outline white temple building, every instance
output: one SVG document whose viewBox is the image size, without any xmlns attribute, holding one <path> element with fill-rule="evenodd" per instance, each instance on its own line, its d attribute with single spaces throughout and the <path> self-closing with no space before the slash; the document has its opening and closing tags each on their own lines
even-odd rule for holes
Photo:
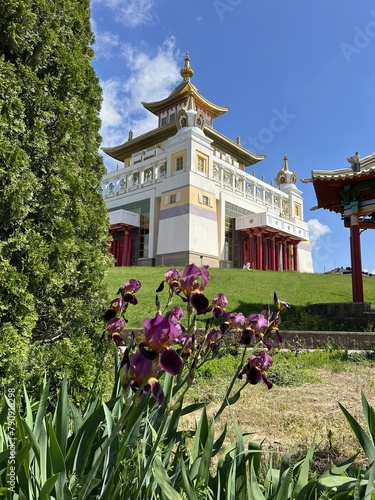
<svg viewBox="0 0 375 500">
<path fill-rule="evenodd" d="M 303 219 L 303 193 L 296 187 L 297 175 L 289 170 L 287 155 L 283 161 L 282 167 L 276 176 L 276 187 L 246 172 L 246 168 L 263 160 L 264 156 L 252 153 L 241 146 L 239 138 L 234 142 L 214 129 L 214 120 L 229 109 L 207 101 L 191 82 L 193 73 L 188 53 L 181 71 L 182 81 L 164 100 L 141 104 L 158 117 L 158 127 L 135 138 L 130 131 L 128 140 L 119 146 L 103 148 L 104 152 L 119 162 L 117 170 L 104 175 L 102 187 L 111 225 L 112 244 L 111 249 L 118 266 L 143 265 L 181 266 L 191 263 L 227 268 L 241 267 L 248 262 L 251 268 L 263 270 L 313 272 L 311 252 L 307 225 Z"/>
</svg>

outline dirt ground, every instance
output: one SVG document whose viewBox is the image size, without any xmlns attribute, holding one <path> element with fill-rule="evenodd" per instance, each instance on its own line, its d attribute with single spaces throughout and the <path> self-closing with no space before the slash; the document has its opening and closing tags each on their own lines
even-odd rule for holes
<svg viewBox="0 0 375 500">
<path fill-rule="evenodd" d="M 264 383 L 253 386 L 247 385 L 243 391 L 240 398 L 232 407 L 242 432 L 254 432 L 252 439 L 263 442 L 263 449 L 274 451 L 279 458 L 290 451 L 307 450 L 310 446 L 315 435 L 316 449 L 320 452 L 316 460 L 318 469 L 320 459 L 322 468 L 332 460 L 336 463 L 342 462 L 361 450 L 357 440 L 338 404 L 340 402 L 366 430 L 362 408 L 361 391 L 363 391 L 370 405 L 375 407 L 375 369 L 370 367 L 361 367 L 354 365 L 349 373 L 334 373 L 321 370 L 317 374 L 322 382 L 290 387 L 281 387 L 275 386 L 269 391 Z M 225 421 L 230 422 L 232 418 L 226 409 L 219 420 L 217 431 Z M 213 402 L 208 405 L 208 415 L 213 416 L 220 405 Z M 356 462 L 366 462 L 366 457 L 361 452 Z M 191 425 L 193 420 L 191 415 L 185 424 Z"/>
</svg>

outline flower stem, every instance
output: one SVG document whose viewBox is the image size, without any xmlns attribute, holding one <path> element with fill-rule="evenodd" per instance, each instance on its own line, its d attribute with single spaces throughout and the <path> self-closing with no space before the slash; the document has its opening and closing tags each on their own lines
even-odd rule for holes
<svg viewBox="0 0 375 500">
<path fill-rule="evenodd" d="M 235 373 L 229 385 L 225 396 L 221 405 L 219 409 L 216 413 L 213 420 L 217 420 L 220 416 L 223 411 L 229 403 L 228 402 L 231 392 L 241 370 L 242 369 L 245 358 L 246 356 L 247 348 L 246 346 L 243 350 L 243 354 L 242 355 L 241 360 Z M 242 386 L 240 390 L 244 389 L 243 388 L 246 384 Z"/>
</svg>

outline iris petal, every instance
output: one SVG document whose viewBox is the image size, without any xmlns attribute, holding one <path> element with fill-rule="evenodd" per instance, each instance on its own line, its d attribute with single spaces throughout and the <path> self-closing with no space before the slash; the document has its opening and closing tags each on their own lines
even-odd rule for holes
<svg viewBox="0 0 375 500">
<path fill-rule="evenodd" d="M 273 384 L 268 380 L 264 374 L 262 374 L 262 378 L 266 385 L 267 385 L 268 389 L 271 389 L 273 386 Z"/>
<path fill-rule="evenodd" d="M 194 292 L 191 294 L 190 301 L 190 305 L 196 310 L 197 314 L 205 314 L 207 311 L 209 305 L 209 301 L 208 300 L 202 293 Z"/>
<path fill-rule="evenodd" d="M 165 396 L 161 385 L 158 380 L 154 378 L 149 378 L 148 382 L 151 388 L 151 392 L 153 396 L 156 400 L 159 405 L 161 405 L 164 401 Z"/>
<path fill-rule="evenodd" d="M 207 285 L 210 279 L 209 273 L 208 270 L 209 265 L 204 265 L 202 268 L 201 274 L 202 276 L 201 285 L 200 289 L 203 290 Z"/>
<path fill-rule="evenodd" d="M 167 372 L 172 375 L 176 375 L 181 373 L 183 366 L 183 362 L 181 358 L 174 349 L 166 349 L 161 353 L 160 358 L 160 367 Z"/>
<path fill-rule="evenodd" d="M 247 375 L 247 379 L 250 384 L 254 385 L 259 383 L 262 379 L 262 375 L 261 371 L 258 368 L 252 367 L 248 370 Z"/>
</svg>

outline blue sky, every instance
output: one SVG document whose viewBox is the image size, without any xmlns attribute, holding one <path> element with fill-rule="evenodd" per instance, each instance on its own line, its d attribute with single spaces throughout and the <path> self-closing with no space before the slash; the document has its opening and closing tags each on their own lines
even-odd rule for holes
<svg viewBox="0 0 375 500">
<path fill-rule="evenodd" d="M 312 169 L 338 169 L 348 167 L 347 157 L 358 151 L 362 158 L 375 152 L 375 5 L 372 0 L 304 0 L 288 0 L 284 2 L 273 0 L 173 0 L 92 0 L 92 25 L 96 38 L 94 66 L 103 88 L 102 127 L 103 146 L 119 145 L 127 139 L 129 128 L 136 136 L 156 126 L 155 117 L 144 109 L 139 102 L 163 99 L 181 80 L 179 70 L 183 66 L 185 53 L 189 51 L 194 75 L 191 81 L 207 99 L 230 110 L 215 121 L 215 128 L 233 140 L 240 134 L 242 146 L 254 152 L 267 155 L 266 159 L 248 170 L 268 181 L 273 180 L 282 165 L 284 153 L 288 154 L 290 169 L 298 173 L 298 186 L 304 193 L 304 218 L 309 224 L 315 272 L 324 272 L 340 266 L 350 266 L 349 230 L 344 228 L 339 215 L 323 210 L 309 211 L 317 202 L 312 184 L 304 184 L 299 180 L 310 177 Z M 375 231 L 366 230 L 361 235 L 363 269 L 375 272 Z M 108 170 L 116 168 L 113 160 L 104 157 Z"/>
</svg>

